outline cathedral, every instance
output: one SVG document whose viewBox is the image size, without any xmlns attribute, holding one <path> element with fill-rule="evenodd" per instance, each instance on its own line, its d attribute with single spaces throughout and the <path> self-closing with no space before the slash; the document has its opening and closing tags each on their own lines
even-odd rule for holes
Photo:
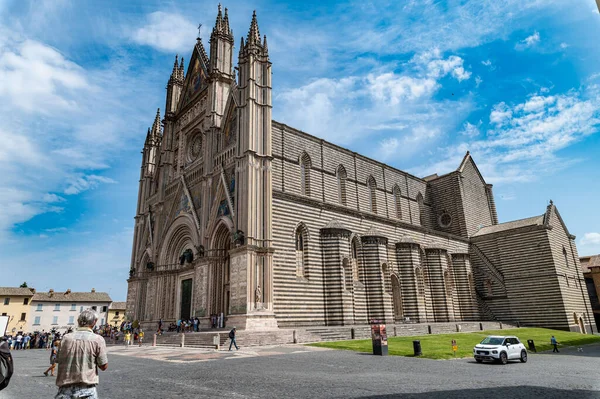
<svg viewBox="0 0 600 399">
<path fill-rule="evenodd" d="M 272 68 L 266 36 L 260 36 L 256 13 L 252 17 L 248 34 L 239 43 L 237 64 L 234 68 L 234 37 L 229 25 L 228 12 L 219 8 L 207 51 L 198 37 L 187 65 L 176 57 L 167 85 L 164 115 L 159 110 L 144 142 L 127 299 L 127 317 L 153 329 L 158 324 L 198 316 L 202 327 L 208 327 L 216 316 L 220 325 L 257 330 L 311 326 L 363 325 L 374 319 L 391 324 L 493 320 L 591 333 L 593 318 L 574 240 L 552 200 L 538 216 L 499 224 L 491 185 L 486 183 L 468 151 L 455 171 L 439 176 L 418 177 L 272 120 Z"/>
</svg>

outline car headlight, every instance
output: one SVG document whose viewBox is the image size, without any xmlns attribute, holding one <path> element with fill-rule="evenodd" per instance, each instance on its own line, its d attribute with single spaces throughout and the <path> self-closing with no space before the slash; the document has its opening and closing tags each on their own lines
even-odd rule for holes
<svg viewBox="0 0 600 399">
<path fill-rule="evenodd" d="M 494 351 L 493 349 L 492 354 L 497 354 L 498 353 L 495 349 Z"/>
</svg>

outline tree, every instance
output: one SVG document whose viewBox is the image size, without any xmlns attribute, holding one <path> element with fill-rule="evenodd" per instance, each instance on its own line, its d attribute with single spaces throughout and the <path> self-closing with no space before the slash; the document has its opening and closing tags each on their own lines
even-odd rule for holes
<svg viewBox="0 0 600 399">
<path fill-rule="evenodd" d="M 26 282 L 25 282 L 19 286 L 21 287 L 19 288 L 28 288 L 28 286 Z"/>
</svg>

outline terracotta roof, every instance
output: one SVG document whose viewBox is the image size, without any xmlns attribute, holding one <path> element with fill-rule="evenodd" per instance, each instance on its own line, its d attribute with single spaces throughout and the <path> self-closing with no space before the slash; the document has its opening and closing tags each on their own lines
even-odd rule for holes
<svg viewBox="0 0 600 399">
<path fill-rule="evenodd" d="M 532 217 L 494 225 L 483 227 L 472 236 L 474 237 L 505 231 L 519 228 L 529 226 L 539 225 L 543 225 L 544 221 L 544 215 L 540 215 L 538 216 Z"/>
<path fill-rule="evenodd" d="M 9 287 L 0 287 L 0 296 L 32 296 L 34 295 L 35 289 L 31 288 Z"/>
<path fill-rule="evenodd" d="M 583 272 L 586 273 L 590 272 L 590 267 L 600 267 L 600 254 L 596 255 L 580 257 L 580 262 Z"/>
<path fill-rule="evenodd" d="M 126 308 L 126 302 L 112 302 L 110 306 L 109 305 L 109 309 L 118 310 L 125 310 Z"/>
<path fill-rule="evenodd" d="M 53 292 L 52 295 L 48 292 L 38 292 L 33 296 L 32 301 L 59 302 L 113 302 L 107 292 L 72 292 L 68 293 L 62 292 Z"/>
</svg>

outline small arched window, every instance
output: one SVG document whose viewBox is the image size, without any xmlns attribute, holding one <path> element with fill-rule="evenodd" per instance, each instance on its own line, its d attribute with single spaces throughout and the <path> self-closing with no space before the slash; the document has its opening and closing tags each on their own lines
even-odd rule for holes
<svg viewBox="0 0 600 399">
<path fill-rule="evenodd" d="M 367 180 L 367 184 L 369 195 L 369 204 L 370 210 L 371 212 L 376 214 L 377 212 L 377 202 L 376 193 L 377 187 L 376 182 L 372 175 Z"/>
<path fill-rule="evenodd" d="M 358 244 L 358 238 L 354 237 L 351 242 L 351 249 L 352 269 L 353 280 L 357 281 L 359 280 L 359 276 L 358 267 L 359 263 L 358 254 L 359 254 L 358 249 L 359 245 Z"/>
<path fill-rule="evenodd" d="M 401 200 L 401 195 L 400 188 L 396 184 L 393 189 L 394 202 L 396 214 L 396 218 L 398 219 L 402 219 Z"/>
<path fill-rule="evenodd" d="M 419 213 L 419 220 L 421 225 L 423 226 L 424 224 L 425 219 L 424 214 L 424 202 L 423 195 L 419 192 L 417 195 L 416 199 L 417 201 Z"/>
<path fill-rule="evenodd" d="M 492 296 L 493 294 L 493 292 L 492 283 L 490 279 L 486 279 L 484 283 L 485 284 L 486 292 L 487 296 Z"/>
<path fill-rule="evenodd" d="M 347 204 L 346 183 L 347 175 L 345 168 L 341 164 L 338 168 L 336 173 L 338 182 L 338 195 L 340 204 L 346 206 Z"/>
<path fill-rule="evenodd" d="M 307 253 L 307 233 L 306 228 L 302 223 L 297 228 L 295 234 L 295 241 L 296 263 L 296 275 L 299 277 L 307 277 L 307 262 L 308 258 Z"/>
<path fill-rule="evenodd" d="M 303 195 L 310 196 L 310 178 L 311 162 L 310 158 L 305 151 L 300 158 L 300 164 L 301 194 Z"/>
</svg>

